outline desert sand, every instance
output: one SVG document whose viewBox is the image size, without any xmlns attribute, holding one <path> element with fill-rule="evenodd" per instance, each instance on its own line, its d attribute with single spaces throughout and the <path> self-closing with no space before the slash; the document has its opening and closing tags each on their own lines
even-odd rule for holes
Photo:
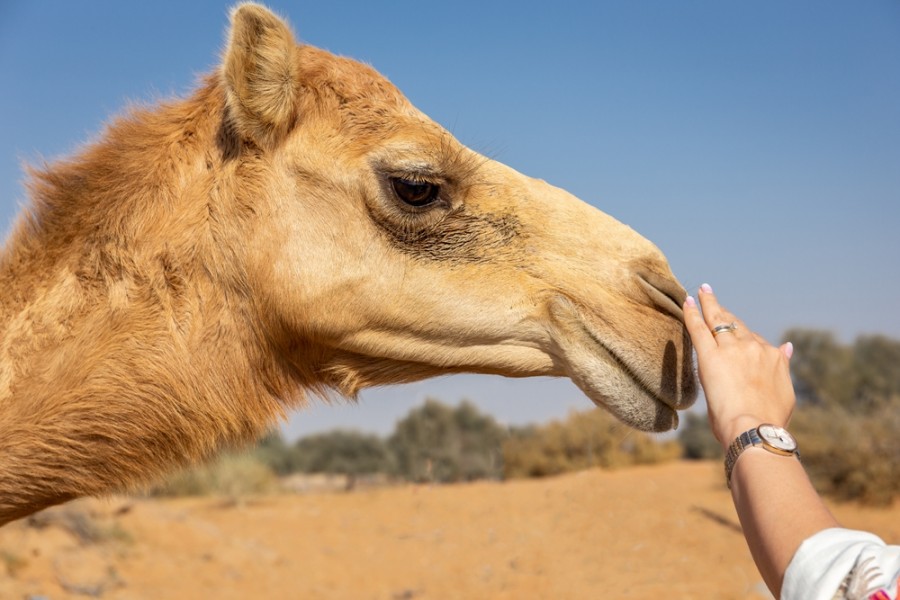
<svg viewBox="0 0 900 600">
<path fill-rule="evenodd" d="M 92 597 L 114 599 L 369 599 L 373 600 L 583 598 L 752 599 L 769 597 L 744 544 L 718 462 L 677 462 L 611 471 L 594 470 L 547 479 L 434 486 L 407 485 L 343 492 L 273 495 L 233 500 L 220 498 L 84 500 L 46 511 L 31 521 L 19 521 L 0 529 L 0 598 L 56 600 Z M 833 510 L 845 526 L 874 530 L 891 543 L 900 543 L 900 504 L 881 509 L 832 503 Z"/>
</svg>

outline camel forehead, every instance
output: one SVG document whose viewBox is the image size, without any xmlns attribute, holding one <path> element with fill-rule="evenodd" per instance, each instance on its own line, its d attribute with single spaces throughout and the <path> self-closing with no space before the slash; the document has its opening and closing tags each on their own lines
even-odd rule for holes
<svg viewBox="0 0 900 600">
<path fill-rule="evenodd" d="M 345 124 L 363 131 L 380 130 L 387 126 L 392 127 L 397 120 L 410 117 L 422 121 L 430 121 L 412 105 L 399 89 L 372 67 L 352 59 L 335 55 L 329 52 L 309 46 L 299 48 L 299 55 L 303 84 L 314 91 L 319 100 L 334 105 Z"/>
</svg>

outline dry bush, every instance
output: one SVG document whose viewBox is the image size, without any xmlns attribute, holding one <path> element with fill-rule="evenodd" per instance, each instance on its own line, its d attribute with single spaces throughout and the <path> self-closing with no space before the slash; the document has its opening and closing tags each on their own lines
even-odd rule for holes
<svg viewBox="0 0 900 600">
<path fill-rule="evenodd" d="M 819 491 L 840 500 L 857 500 L 870 504 L 887 505 L 900 495 L 900 396 L 863 415 L 854 414 L 839 406 L 801 407 L 794 416 L 791 427 L 797 436 L 805 468 Z"/>
<path fill-rule="evenodd" d="M 504 472 L 506 478 L 547 476 L 594 467 L 612 468 L 641 464 L 651 464 L 678 459 L 682 452 L 681 446 L 675 441 L 660 442 L 650 435 L 627 428 L 604 411 L 598 409 L 585 412 L 572 413 L 565 421 L 516 431 L 504 442 L 502 447 Z"/>
<path fill-rule="evenodd" d="M 783 338 L 794 343 L 791 371 L 798 397 L 798 407 L 792 425 L 799 441 L 803 461 L 817 488 L 824 493 L 841 500 L 856 500 L 876 504 L 887 504 L 900 495 L 900 348 L 900 341 L 880 335 L 859 336 L 852 344 L 842 344 L 834 334 L 826 331 L 795 329 L 787 332 Z"/>
<path fill-rule="evenodd" d="M 175 474 L 159 485 L 153 488 L 150 493 L 155 496 L 191 496 L 218 495 L 232 497 L 269 493 L 278 489 L 278 480 L 273 470 L 256 457 L 248 454 L 229 454 L 223 455 L 211 463 L 180 472 Z"/>
</svg>

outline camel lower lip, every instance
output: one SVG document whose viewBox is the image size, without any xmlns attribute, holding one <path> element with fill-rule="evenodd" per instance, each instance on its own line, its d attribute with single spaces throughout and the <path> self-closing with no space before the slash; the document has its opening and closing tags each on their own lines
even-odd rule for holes
<svg viewBox="0 0 900 600">
<path fill-rule="evenodd" d="M 590 336 L 605 355 L 609 357 L 611 362 L 615 363 L 621 372 L 627 375 L 634 386 L 640 390 L 645 398 L 653 402 L 653 410 L 648 405 L 644 414 L 659 414 L 660 410 L 666 414 L 674 424 L 673 429 L 677 428 L 678 420 L 677 411 L 666 403 L 644 383 L 631 367 L 614 352 L 588 332 Z M 604 403 L 605 408 L 620 416 L 623 421 L 630 425 L 640 429 L 648 429 L 638 421 L 629 419 L 623 415 L 614 407 Z M 653 421 L 659 421 L 658 417 Z"/>
<path fill-rule="evenodd" d="M 641 379 L 628 364 L 609 348 L 598 340 L 594 339 L 602 350 L 617 364 L 621 371 L 627 374 L 634 384 L 642 390 L 647 396 L 664 405 L 662 401 Z"/>
<path fill-rule="evenodd" d="M 583 312 L 577 309 L 575 322 L 581 332 L 582 348 L 591 358 L 583 356 L 570 365 L 569 376 L 586 394 L 596 404 L 603 407 L 624 423 L 639 430 L 650 431 L 666 431 L 678 426 L 678 417 L 675 408 L 659 396 L 635 367 L 601 339 L 591 326 L 590 320 Z M 582 354 L 577 351 L 573 356 Z"/>
<path fill-rule="evenodd" d="M 661 406 L 675 412 L 671 407 L 667 404 L 650 388 L 646 384 L 635 372 L 631 366 L 598 338 L 587 326 L 583 326 L 585 332 L 588 336 L 605 355 L 609 357 L 610 361 L 616 364 L 621 372 L 625 373 L 638 388 L 649 398 L 653 400 Z"/>
</svg>

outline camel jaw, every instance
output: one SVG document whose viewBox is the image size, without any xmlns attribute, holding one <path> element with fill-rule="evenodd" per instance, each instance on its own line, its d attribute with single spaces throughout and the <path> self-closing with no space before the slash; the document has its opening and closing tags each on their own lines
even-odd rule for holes
<svg viewBox="0 0 900 600">
<path fill-rule="evenodd" d="M 687 368 L 681 368 L 675 363 L 674 340 L 662 345 L 656 353 L 644 349 L 639 352 L 633 347 L 622 347 L 622 341 L 601 332 L 603 328 L 591 314 L 574 304 L 570 299 L 560 296 L 551 302 L 550 311 L 560 335 L 554 337 L 567 376 L 597 405 L 607 410 L 624 423 L 639 430 L 651 432 L 663 432 L 677 428 L 679 421 L 677 410 L 688 408 L 696 398 L 696 387 L 692 364 Z M 661 316 L 656 323 L 647 323 L 647 327 L 670 328 L 680 332 L 681 325 L 671 318 Z M 685 334 L 681 333 L 677 343 L 690 346 Z M 682 356 L 691 357 L 689 346 Z M 668 379 L 678 384 L 668 384 Z"/>
<path fill-rule="evenodd" d="M 666 403 L 652 390 L 645 383 L 626 362 L 599 341 L 595 339 L 597 353 L 604 367 L 593 366 L 587 374 L 571 372 L 570 377 L 594 403 L 604 408 L 628 425 L 643 431 L 661 432 L 677 429 L 679 419 L 677 411 Z M 610 364 L 619 370 L 615 375 L 610 375 L 607 370 Z M 615 395 L 609 395 L 606 391 L 611 387 L 615 387 Z M 601 381 L 596 381 L 598 376 L 603 377 Z"/>
</svg>

